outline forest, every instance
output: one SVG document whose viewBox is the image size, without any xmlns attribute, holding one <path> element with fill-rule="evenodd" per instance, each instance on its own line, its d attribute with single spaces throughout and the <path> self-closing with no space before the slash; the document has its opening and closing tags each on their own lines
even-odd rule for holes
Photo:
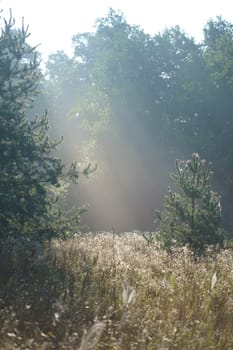
<svg viewBox="0 0 233 350">
<path fill-rule="evenodd" d="M 232 230 L 232 194 L 233 188 L 231 174 L 232 154 L 231 150 L 232 122 L 232 44 L 232 25 L 219 18 L 206 24 L 204 29 L 205 39 L 202 43 L 196 43 L 193 38 L 189 38 L 178 26 L 151 37 L 138 27 L 128 25 L 123 16 L 110 10 L 108 17 L 97 20 L 95 33 L 81 33 L 73 36 L 74 55 L 70 58 L 63 52 L 53 53 L 48 59 L 42 84 L 42 94 L 36 104 L 36 112 L 42 113 L 48 107 L 52 136 L 59 138 L 63 136 L 64 140 L 61 149 L 63 159 L 84 161 L 99 165 L 94 180 L 81 183 L 69 199 L 69 204 L 86 203 L 91 204 L 85 221 L 92 230 L 110 230 L 113 225 L 118 232 L 136 229 L 147 230 L 154 230 L 153 220 L 154 210 L 162 207 L 164 194 L 170 184 L 169 173 L 174 170 L 175 159 L 189 159 L 194 152 L 213 164 L 213 188 L 220 194 L 223 210 L 222 224 L 226 229 Z"/>
<path fill-rule="evenodd" d="M 13 350 L 51 349 L 162 350 L 232 349 L 233 297 L 232 275 L 233 271 L 233 153 L 231 146 L 233 131 L 233 25 L 220 17 L 208 21 L 203 29 L 205 39 L 200 43 L 185 33 L 178 25 L 153 35 L 148 34 L 138 26 L 127 23 L 123 13 L 109 8 L 108 15 L 95 21 L 95 31 L 74 34 L 72 38 L 73 54 L 69 55 L 63 51 L 52 53 L 44 61 L 38 48 L 29 45 L 30 28 L 23 21 L 20 28 L 16 27 L 13 15 L 1 19 L 0 50 L 0 349 Z"/>
</svg>

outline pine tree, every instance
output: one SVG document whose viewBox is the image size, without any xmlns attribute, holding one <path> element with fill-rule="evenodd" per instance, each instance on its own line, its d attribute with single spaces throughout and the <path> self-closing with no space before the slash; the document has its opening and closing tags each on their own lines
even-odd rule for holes
<svg viewBox="0 0 233 350">
<path fill-rule="evenodd" d="M 164 211 L 156 211 L 156 218 L 159 225 L 157 234 L 164 248 L 169 250 L 174 246 L 181 246 L 188 245 L 195 255 L 203 254 L 208 245 L 222 245 L 223 241 L 223 234 L 219 227 L 221 219 L 221 212 L 220 197 L 210 189 L 209 181 L 211 174 L 211 164 L 206 165 L 204 160 L 201 160 L 198 154 L 193 154 L 192 159 L 185 162 L 176 160 L 176 174 L 170 174 L 175 183 L 178 193 L 169 188 L 168 194 L 165 199 Z"/>
<path fill-rule="evenodd" d="M 9 21 L 5 20 L 0 38 L 0 209 L 0 239 L 11 236 L 22 234 L 26 232 L 49 235 L 46 225 L 49 215 L 49 209 L 52 204 L 52 200 L 48 193 L 47 189 L 50 185 L 59 187 L 59 179 L 64 177 L 64 167 L 60 159 L 54 157 L 51 152 L 56 148 L 58 142 L 50 141 L 48 134 L 48 118 L 46 112 L 44 116 L 29 120 L 26 116 L 27 111 L 33 104 L 34 100 L 38 94 L 41 75 L 39 67 L 39 58 L 35 48 L 30 47 L 26 42 L 29 35 L 28 29 L 23 24 L 21 29 L 16 28 L 11 15 Z M 76 180 L 79 174 L 73 164 L 69 174 Z"/>
</svg>

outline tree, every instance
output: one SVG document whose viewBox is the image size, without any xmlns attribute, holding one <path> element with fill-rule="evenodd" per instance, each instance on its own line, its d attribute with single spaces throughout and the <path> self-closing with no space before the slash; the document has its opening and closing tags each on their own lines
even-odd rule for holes
<svg viewBox="0 0 233 350">
<path fill-rule="evenodd" d="M 48 117 L 46 112 L 41 118 L 37 117 L 33 120 L 27 119 L 26 114 L 39 92 L 39 84 L 41 77 L 38 55 L 35 48 L 30 47 L 26 41 L 29 35 L 28 29 L 23 24 L 21 29 L 16 29 L 12 15 L 9 20 L 4 20 L 4 25 L 1 31 L 0 42 L 0 148 L 1 156 L 0 179 L 0 239 L 7 237 L 29 233 L 42 239 L 49 238 L 54 234 L 52 227 L 48 221 L 50 217 L 50 210 L 53 204 L 54 197 L 49 194 L 49 187 L 59 187 L 61 179 L 68 176 L 77 181 L 79 174 L 74 163 L 67 171 L 59 158 L 55 158 L 52 153 L 59 142 L 49 140 L 48 133 Z"/>
<path fill-rule="evenodd" d="M 204 30 L 205 37 L 203 54 L 212 81 L 211 98 L 209 99 L 205 130 L 203 130 L 208 137 L 206 139 L 206 151 L 205 156 L 211 158 L 216 167 L 214 180 L 223 199 L 224 213 L 224 226 L 231 230 L 233 226 L 232 214 L 233 208 L 232 202 L 233 190 L 233 180 L 232 173 L 233 155 L 230 146 L 232 142 L 233 126 L 232 112 L 233 108 L 233 25 L 219 17 L 215 20 L 210 20 L 207 24 Z"/>
<path fill-rule="evenodd" d="M 73 37 L 74 55 L 71 59 L 61 52 L 51 56 L 47 66 L 50 79 L 47 80 L 54 105 L 51 109 L 55 126 L 61 125 L 69 140 L 81 140 L 85 146 L 89 143 L 94 154 L 99 161 L 98 155 L 102 153 L 113 173 L 117 173 L 121 169 L 125 169 L 123 182 L 127 189 L 124 193 L 129 199 L 128 207 L 135 207 L 135 203 L 139 203 L 139 213 L 145 212 L 160 204 L 165 183 L 164 178 L 169 172 L 171 161 L 175 158 L 186 159 L 194 150 L 207 159 L 211 159 L 215 165 L 213 182 L 221 196 L 224 208 L 223 219 L 224 228 L 232 229 L 232 197 L 233 189 L 231 144 L 233 128 L 232 117 L 233 100 L 232 95 L 232 77 L 233 67 L 232 60 L 233 44 L 232 25 L 220 18 L 215 21 L 209 21 L 205 29 L 205 40 L 198 44 L 177 26 L 152 36 L 143 32 L 139 27 L 129 25 L 121 13 L 110 10 L 108 16 L 97 20 L 95 33 L 80 33 Z M 155 196 L 156 200 L 149 197 L 156 177 L 157 187 L 163 189 Z M 144 187 L 143 194 L 139 192 L 142 187 L 140 170 L 150 179 Z M 132 171 L 135 180 L 130 194 L 131 183 L 127 185 L 128 175 Z M 71 121 L 61 122 L 68 113 L 78 116 Z M 140 227 L 148 229 L 147 218 Z M 67 156 L 72 153 L 70 148 L 64 152 Z"/>
<path fill-rule="evenodd" d="M 188 245 L 195 255 L 203 254 L 208 245 L 214 245 L 218 244 L 222 245 L 223 241 L 223 237 L 222 232 L 219 228 L 221 217 L 221 211 L 220 198 L 216 193 L 212 191 L 208 183 L 211 175 L 211 167 L 210 163 L 205 167 L 205 160 L 201 160 L 198 154 L 193 154 L 192 159 L 185 162 L 181 161 L 176 161 L 176 173 L 171 175 L 179 192 L 175 192 L 170 189 L 168 194 L 165 198 L 165 206 L 164 211 L 157 211 L 156 216 L 159 226 L 157 234 L 164 248 L 170 250 L 172 246 L 181 246 Z"/>
</svg>

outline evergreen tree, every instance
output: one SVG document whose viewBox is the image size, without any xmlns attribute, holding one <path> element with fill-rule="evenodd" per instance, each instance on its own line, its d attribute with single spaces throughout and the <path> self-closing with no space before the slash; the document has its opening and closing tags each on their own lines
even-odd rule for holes
<svg viewBox="0 0 233 350">
<path fill-rule="evenodd" d="M 159 224 L 158 235 L 165 249 L 170 250 L 172 246 L 181 246 L 188 245 L 195 255 L 202 254 L 208 245 L 214 245 L 218 244 L 222 245 L 223 241 L 223 237 L 222 232 L 219 227 L 221 218 L 221 211 L 220 198 L 216 193 L 212 191 L 208 183 L 211 175 L 211 167 L 210 163 L 206 166 L 204 160 L 201 160 L 198 154 L 193 154 L 191 160 L 185 161 L 176 161 L 176 173 L 171 175 L 179 192 L 176 192 L 170 189 L 168 194 L 165 198 L 165 207 L 163 212 L 157 211 L 156 217 Z"/>
<path fill-rule="evenodd" d="M 30 232 L 40 236 L 46 233 L 46 238 L 53 233 L 48 229 L 49 211 L 53 203 L 54 196 L 49 196 L 47 190 L 49 186 L 59 186 L 59 180 L 66 175 L 71 176 L 76 181 L 79 175 L 74 164 L 66 174 L 61 160 L 54 157 L 51 153 L 59 143 L 49 140 L 48 133 L 48 120 L 46 112 L 42 118 L 37 117 L 33 120 L 29 120 L 26 116 L 28 108 L 32 107 L 34 99 L 38 94 L 41 75 L 39 68 L 39 58 L 35 48 L 30 47 L 26 41 L 29 35 L 28 29 L 23 24 L 21 29 L 16 29 L 14 21 L 11 16 L 8 21 L 5 19 L 0 38 L 0 157 L 1 161 L 0 172 L 0 239 Z"/>
</svg>

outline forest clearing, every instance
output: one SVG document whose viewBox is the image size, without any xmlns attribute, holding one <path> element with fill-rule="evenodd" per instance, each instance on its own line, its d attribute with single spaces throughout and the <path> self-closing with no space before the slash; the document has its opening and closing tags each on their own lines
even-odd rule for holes
<svg viewBox="0 0 233 350">
<path fill-rule="evenodd" d="M 11 10 L 7 19 L 1 17 L 0 54 L 0 350 L 233 350 L 233 154 L 231 145 L 233 137 L 233 25 L 220 17 L 209 20 L 203 30 L 204 40 L 198 43 L 177 26 L 151 36 L 138 26 L 129 24 L 121 12 L 110 9 L 107 16 L 96 20 L 95 31 L 75 34 L 72 39 L 73 54 L 69 55 L 62 51 L 51 53 L 44 62 L 37 47 L 29 45 L 30 32 L 23 19 L 21 27 L 17 27 Z"/>
</svg>

